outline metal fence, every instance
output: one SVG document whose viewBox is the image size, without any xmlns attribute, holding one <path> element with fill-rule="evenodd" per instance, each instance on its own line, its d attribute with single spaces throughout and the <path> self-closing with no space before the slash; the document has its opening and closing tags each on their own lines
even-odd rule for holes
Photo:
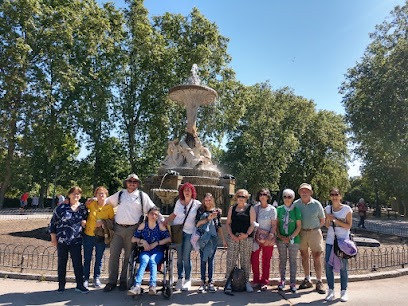
<svg viewBox="0 0 408 306">
<path fill-rule="evenodd" d="M 0 244 L 0 269 L 4 272 L 11 272 L 28 274 L 49 275 L 57 275 L 57 252 L 55 247 L 26 246 L 7 244 Z M 394 246 L 390 247 L 368 248 L 360 247 L 358 256 L 349 260 L 349 274 L 364 274 L 368 272 L 404 268 L 408 263 L 408 250 L 406 246 Z M 216 280 L 223 280 L 225 275 L 227 250 L 219 247 L 216 254 L 214 276 Z M 193 265 L 192 279 L 200 279 L 200 257 L 198 252 L 193 251 L 191 257 Z M 271 278 L 279 278 L 279 262 L 277 249 L 275 250 L 271 262 Z M 109 249 L 107 249 L 103 258 L 102 277 L 107 277 L 108 271 Z M 298 266 L 298 276 L 303 276 L 303 273 L 300 255 L 297 260 Z M 69 260 L 67 268 L 68 275 L 73 275 L 73 270 L 71 262 Z M 173 269 L 176 269 L 176 259 L 177 255 L 174 251 L 174 264 Z M 314 273 L 312 258 L 310 258 L 312 276 Z M 93 265 L 93 259 L 91 264 Z"/>
</svg>

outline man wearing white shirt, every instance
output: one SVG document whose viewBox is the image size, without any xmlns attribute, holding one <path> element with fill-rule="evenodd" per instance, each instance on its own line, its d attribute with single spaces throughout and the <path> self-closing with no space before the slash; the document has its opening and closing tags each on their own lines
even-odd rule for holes
<svg viewBox="0 0 408 306">
<path fill-rule="evenodd" d="M 113 290 L 117 284 L 119 269 L 119 259 L 123 248 L 125 251 L 124 259 L 120 276 L 120 281 L 119 290 L 123 291 L 128 289 L 127 286 L 127 262 L 132 250 L 132 246 L 131 239 L 142 216 L 148 212 L 150 208 L 154 207 L 155 205 L 147 194 L 139 190 L 141 182 L 137 175 L 133 173 L 128 176 L 125 181 L 126 189 L 118 192 L 107 198 L 106 202 L 117 208 L 116 209 L 114 229 L 114 234 L 110 246 L 109 273 L 109 281 L 103 290 L 106 292 Z"/>
</svg>

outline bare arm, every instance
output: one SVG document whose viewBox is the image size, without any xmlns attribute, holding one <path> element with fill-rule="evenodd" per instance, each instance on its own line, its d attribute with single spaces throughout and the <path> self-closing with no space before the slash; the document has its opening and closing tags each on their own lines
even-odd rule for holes
<svg viewBox="0 0 408 306">
<path fill-rule="evenodd" d="M 233 207 L 231 206 L 229 209 L 227 216 L 226 228 L 227 230 L 228 235 L 230 236 L 232 240 L 236 242 L 239 241 L 237 237 L 233 234 L 231 229 L 232 215 L 232 211 Z"/>
<path fill-rule="evenodd" d="M 169 225 L 173 222 L 176 217 L 176 214 L 173 213 L 169 215 L 169 217 L 162 222 L 163 226 L 167 227 Z"/>
</svg>

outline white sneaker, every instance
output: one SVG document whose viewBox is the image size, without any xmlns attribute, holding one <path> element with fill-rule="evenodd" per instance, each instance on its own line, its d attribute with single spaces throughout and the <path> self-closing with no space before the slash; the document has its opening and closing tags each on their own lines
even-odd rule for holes
<svg viewBox="0 0 408 306">
<path fill-rule="evenodd" d="M 135 285 L 137 286 L 133 286 L 129 289 L 131 290 L 128 290 L 127 294 L 130 295 L 139 295 L 141 293 L 141 289 L 140 285 Z"/>
<path fill-rule="evenodd" d="M 251 285 L 250 282 L 246 282 L 246 292 L 250 292 L 249 293 L 254 291 L 254 290 Z"/>
<path fill-rule="evenodd" d="M 184 291 L 189 291 L 191 287 L 191 282 L 190 280 L 186 280 L 183 285 L 181 290 Z"/>
<path fill-rule="evenodd" d="M 181 290 L 183 286 L 183 279 L 178 279 L 175 287 L 175 290 Z"/>
<path fill-rule="evenodd" d="M 151 286 L 150 285 L 148 294 L 151 295 L 156 295 L 157 291 L 156 290 L 156 286 Z"/>
<path fill-rule="evenodd" d="M 334 291 L 333 289 L 329 289 L 326 297 L 325 298 L 326 301 L 333 301 L 335 297 Z"/>
<path fill-rule="evenodd" d="M 95 288 L 101 288 L 102 286 L 101 282 L 99 278 L 95 278 L 94 283 Z"/>
<path fill-rule="evenodd" d="M 89 281 L 87 280 L 86 279 L 83 283 L 83 286 L 88 289 L 89 285 Z"/>
<path fill-rule="evenodd" d="M 340 300 L 343 302 L 349 301 L 348 300 L 347 290 L 341 290 L 341 295 Z"/>
</svg>

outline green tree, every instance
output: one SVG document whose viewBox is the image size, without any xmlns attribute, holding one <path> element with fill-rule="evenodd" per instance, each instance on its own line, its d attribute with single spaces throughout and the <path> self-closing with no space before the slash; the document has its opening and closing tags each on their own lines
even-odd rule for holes
<svg viewBox="0 0 408 306">
<path fill-rule="evenodd" d="M 27 89 L 28 85 L 27 74 L 29 67 L 29 57 L 31 49 L 26 37 L 34 30 L 34 24 L 35 14 L 40 13 L 39 7 L 37 1 L 1 1 L 0 6 L 0 86 L 2 90 L 0 92 L 0 141 L 1 145 L 0 160 L 0 167 L 2 170 L 0 174 L 0 208 L 2 208 L 6 191 L 12 183 L 13 178 L 17 175 L 17 167 L 20 163 L 20 143 L 22 136 L 22 132 L 26 125 L 25 119 L 28 115 L 27 110 L 27 103 L 30 99 Z"/>
<path fill-rule="evenodd" d="M 343 101 L 346 111 L 346 118 L 353 133 L 353 140 L 357 145 L 356 153 L 360 156 L 363 162 L 363 175 L 372 181 L 378 179 L 378 188 L 388 197 L 396 196 L 397 200 L 406 202 L 408 198 L 407 188 L 408 184 L 408 148 L 406 144 L 408 140 L 408 31 L 408 1 L 403 7 L 397 6 L 391 13 L 391 19 L 377 26 L 375 32 L 370 35 L 372 41 L 368 46 L 360 62 L 354 67 L 349 69 L 341 89 L 343 95 Z"/>
<path fill-rule="evenodd" d="M 105 148 L 104 144 L 110 135 L 111 131 L 115 129 L 115 125 L 111 111 L 114 96 L 113 91 L 114 84 L 117 80 L 119 68 L 121 64 L 121 45 L 124 33 L 123 26 L 123 14 L 113 8 L 112 4 L 107 4 L 101 9 L 94 0 L 81 1 L 81 21 L 73 34 L 73 53 L 75 57 L 74 65 L 80 79 L 75 87 L 73 103 L 78 125 L 81 131 L 81 140 L 87 144 L 87 149 L 92 151 L 93 163 L 93 170 L 90 178 L 95 189 L 106 165 L 106 161 L 102 161 Z"/>
<path fill-rule="evenodd" d="M 262 83 L 249 88 L 248 102 L 240 122 L 240 126 L 231 134 L 231 138 L 227 145 L 227 151 L 223 157 L 223 162 L 237 178 L 240 186 L 248 188 L 252 193 L 263 187 L 278 190 L 287 187 L 296 190 L 301 182 L 307 181 L 315 185 L 317 193 L 322 190 L 327 193 L 329 188 L 334 185 L 344 187 L 347 183 L 347 176 L 346 165 L 347 151 L 345 133 L 346 127 L 340 116 L 330 112 L 315 112 L 314 103 L 303 98 L 296 96 L 287 88 L 273 91 L 268 83 Z"/>
<path fill-rule="evenodd" d="M 215 24 L 211 23 L 194 8 L 189 16 L 185 17 L 168 13 L 162 16 L 154 17 L 151 24 L 148 18 L 147 11 L 143 5 L 143 1 L 128 1 L 129 7 L 125 12 L 127 29 L 129 34 L 124 48 L 125 56 L 129 61 L 123 66 L 123 74 L 122 81 L 119 85 L 119 94 L 116 105 L 117 113 L 120 117 L 123 134 L 121 135 L 125 142 L 132 170 L 143 177 L 156 171 L 159 163 L 164 157 L 168 139 L 180 138 L 184 135 L 185 109 L 166 98 L 169 88 L 183 83 L 190 74 L 191 67 L 195 62 L 200 68 L 200 75 L 205 83 L 219 90 L 220 100 L 223 106 L 218 105 L 217 109 L 226 108 L 227 101 L 232 101 L 233 88 L 238 87 L 238 82 L 234 81 L 234 73 L 227 65 L 231 59 L 226 52 L 227 44 L 227 39 L 220 34 Z M 199 119 L 199 131 L 204 140 L 212 138 L 216 129 L 220 132 L 220 125 L 213 124 L 221 117 L 221 111 L 217 111 L 214 107 L 210 107 L 205 110 L 199 110 L 199 118 L 207 117 L 203 120 Z M 208 121 L 209 112 L 214 120 Z"/>
</svg>

